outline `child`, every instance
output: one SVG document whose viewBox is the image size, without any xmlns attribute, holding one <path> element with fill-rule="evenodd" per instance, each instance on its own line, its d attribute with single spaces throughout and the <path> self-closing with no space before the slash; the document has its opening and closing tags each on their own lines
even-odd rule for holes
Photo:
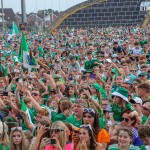
<svg viewBox="0 0 150 150">
<path fill-rule="evenodd" d="M 109 112 L 111 123 L 112 123 L 109 131 L 111 132 L 115 125 L 116 125 L 122 121 L 122 115 L 123 111 L 127 109 L 130 110 L 134 110 L 134 109 L 130 103 L 128 101 L 128 90 L 124 88 L 120 87 L 118 87 L 116 91 L 111 94 L 114 96 L 113 99 L 113 103 L 110 104 L 110 114 Z"/>
</svg>

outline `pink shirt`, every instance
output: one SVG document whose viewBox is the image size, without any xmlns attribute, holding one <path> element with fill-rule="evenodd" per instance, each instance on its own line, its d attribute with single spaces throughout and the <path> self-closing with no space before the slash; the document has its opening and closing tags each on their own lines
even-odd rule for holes
<svg viewBox="0 0 150 150">
<path fill-rule="evenodd" d="M 57 150 L 59 149 L 51 144 L 50 144 L 46 146 L 44 150 Z M 74 145 L 71 143 L 67 144 L 66 145 L 65 150 L 74 150 Z"/>
</svg>

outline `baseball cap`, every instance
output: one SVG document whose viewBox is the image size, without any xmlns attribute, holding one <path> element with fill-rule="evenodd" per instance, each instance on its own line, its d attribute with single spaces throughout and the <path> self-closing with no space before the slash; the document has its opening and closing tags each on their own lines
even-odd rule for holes
<svg viewBox="0 0 150 150">
<path fill-rule="evenodd" d="M 142 72 L 137 76 L 147 76 L 147 73 L 146 72 Z"/>
<path fill-rule="evenodd" d="M 86 52 L 88 53 L 86 54 L 92 54 L 92 51 L 90 50 Z"/>
<path fill-rule="evenodd" d="M 130 102 L 133 103 L 142 104 L 142 102 L 141 98 L 137 97 L 132 97 L 134 98 L 131 98 Z"/>
<path fill-rule="evenodd" d="M 128 84 L 133 85 L 133 82 L 130 80 L 124 80 L 124 83 Z"/>
</svg>

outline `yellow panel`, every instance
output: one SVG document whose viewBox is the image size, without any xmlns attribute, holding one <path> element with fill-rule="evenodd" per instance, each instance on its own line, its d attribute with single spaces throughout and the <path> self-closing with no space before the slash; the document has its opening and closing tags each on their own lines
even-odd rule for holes
<svg viewBox="0 0 150 150">
<path fill-rule="evenodd" d="M 148 24 L 150 20 L 150 9 L 147 13 L 148 17 L 145 17 L 145 18 L 142 24 L 142 28 L 146 28 L 146 27 Z"/>
</svg>

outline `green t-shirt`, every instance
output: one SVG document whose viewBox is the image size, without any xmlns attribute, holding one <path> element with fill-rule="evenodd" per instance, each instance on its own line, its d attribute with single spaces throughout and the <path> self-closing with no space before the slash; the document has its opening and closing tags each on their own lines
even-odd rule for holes
<svg viewBox="0 0 150 150">
<path fill-rule="evenodd" d="M 80 120 L 76 120 L 75 115 L 74 114 L 66 118 L 66 122 L 68 122 L 77 127 L 78 127 L 79 129 L 82 124 L 82 119 Z"/>
<path fill-rule="evenodd" d="M 120 150 L 118 146 L 118 144 L 112 144 L 114 145 L 110 145 L 108 148 L 108 150 Z M 140 150 L 138 147 L 131 145 L 130 146 L 128 150 Z"/>
<path fill-rule="evenodd" d="M 95 58 L 91 60 L 87 60 L 84 65 L 84 69 L 88 70 L 92 70 L 94 66 L 96 66 L 98 65 L 93 63 L 98 62 L 99 63 L 101 62 L 97 59 Z"/>
<path fill-rule="evenodd" d="M 52 121 L 54 122 L 58 121 L 62 121 L 65 122 L 66 120 L 66 116 L 65 118 L 64 114 L 60 113 L 61 114 L 52 113 Z"/>
<path fill-rule="evenodd" d="M 95 101 L 99 103 L 99 99 L 98 99 L 97 95 L 92 95 L 92 97 Z"/>
<path fill-rule="evenodd" d="M 110 115 L 112 112 L 113 116 L 113 117 L 115 121 L 120 121 L 118 122 L 122 121 L 122 115 L 123 111 L 128 110 L 134 110 L 134 109 L 130 103 L 126 102 L 125 108 L 124 108 L 113 103 L 110 104 Z"/>
<path fill-rule="evenodd" d="M 2 65 L 0 65 L 0 73 L 1 71 L 4 76 L 8 76 L 8 70 L 6 66 Z"/>
<path fill-rule="evenodd" d="M 143 124 L 147 121 L 148 117 L 147 117 L 143 115 L 142 118 L 142 124 Z"/>
<path fill-rule="evenodd" d="M 4 144 L 0 144 L 0 150 L 9 150 L 9 146 L 5 146 Z"/>
<path fill-rule="evenodd" d="M 148 44 L 148 40 L 146 38 L 144 41 L 140 40 L 140 45 L 143 46 L 145 45 L 143 44 Z"/>
<path fill-rule="evenodd" d="M 74 103 L 76 99 L 76 96 L 74 94 L 72 97 L 68 98 L 72 103 Z"/>
<path fill-rule="evenodd" d="M 106 129 L 106 122 L 104 118 L 102 117 L 100 118 L 99 119 L 99 123 L 101 128 Z"/>
</svg>

